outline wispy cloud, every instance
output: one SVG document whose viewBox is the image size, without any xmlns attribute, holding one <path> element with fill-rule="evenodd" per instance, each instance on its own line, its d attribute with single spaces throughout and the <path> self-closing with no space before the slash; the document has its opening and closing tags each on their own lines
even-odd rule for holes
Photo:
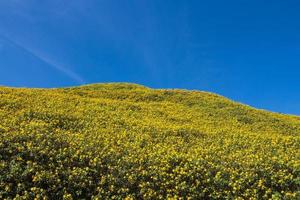
<svg viewBox="0 0 300 200">
<path fill-rule="evenodd" d="M 59 63 L 48 56 L 48 55 L 41 51 L 34 49 L 34 48 L 24 44 L 19 41 L 15 40 L 17 39 L 10 38 L 1 34 L 0 37 L 8 42 L 22 50 L 28 54 L 42 61 L 49 66 L 59 71 L 78 83 L 80 84 L 84 84 L 86 81 L 79 75 L 73 71 L 68 67 L 61 63 Z"/>
</svg>

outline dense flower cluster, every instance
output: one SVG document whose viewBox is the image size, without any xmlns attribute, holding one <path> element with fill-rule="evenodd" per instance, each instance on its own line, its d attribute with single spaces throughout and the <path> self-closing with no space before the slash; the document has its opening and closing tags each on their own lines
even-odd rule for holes
<svg viewBox="0 0 300 200">
<path fill-rule="evenodd" d="M 258 110 L 231 101 L 215 94 L 196 91 L 170 90 L 155 90 L 132 84 L 98 84 L 79 87 L 59 89 L 22 89 L 0 88 L 0 199 L 178 199 L 300 199 L 300 118 Z"/>
</svg>

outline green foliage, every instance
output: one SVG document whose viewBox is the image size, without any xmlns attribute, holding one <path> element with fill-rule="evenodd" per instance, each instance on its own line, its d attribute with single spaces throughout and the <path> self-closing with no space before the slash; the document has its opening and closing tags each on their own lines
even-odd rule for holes
<svg viewBox="0 0 300 200">
<path fill-rule="evenodd" d="M 171 90 L 155 90 L 133 84 L 97 84 L 78 87 L 54 89 L 22 89 L 0 88 L 0 199 L 167 199 L 300 199 L 300 118 L 255 109 L 229 100 L 218 95 L 197 91 Z"/>
</svg>

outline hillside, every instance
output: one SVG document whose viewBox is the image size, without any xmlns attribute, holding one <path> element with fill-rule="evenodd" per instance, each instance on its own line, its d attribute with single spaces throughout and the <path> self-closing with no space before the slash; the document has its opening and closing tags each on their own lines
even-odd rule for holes
<svg viewBox="0 0 300 200">
<path fill-rule="evenodd" d="M 17 196 L 21 199 L 42 199 L 46 197 L 50 199 L 124 199 L 159 199 L 187 197 L 194 199 L 226 199 L 230 198 L 251 199 L 300 199 L 300 117 L 286 115 L 259 110 L 230 100 L 215 94 L 198 91 L 172 90 L 156 90 L 134 84 L 116 83 L 114 84 L 96 84 L 77 87 L 52 89 L 33 89 L 0 87 L 0 199 L 12 199 Z"/>
</svg>

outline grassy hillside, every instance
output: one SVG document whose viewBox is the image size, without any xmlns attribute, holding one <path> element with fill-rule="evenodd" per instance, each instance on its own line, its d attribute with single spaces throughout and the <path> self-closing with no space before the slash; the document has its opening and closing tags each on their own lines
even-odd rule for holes
<svg viewBox="0 0 300 200">
<path fill-rule="evenodd" d="M 300 117 L 284 115 L 255 109 L 232 101 L 216 94 L 197 91 L 171 90 L 156 90 L 133 84 L 118 84 L 97 84 L 78 87 L 55 89 L 32 89 L 0 88 L 0 199 L 63 199 L 107 199 L 167 199 L 189 198 L 194 199 L 226 199 L 230 198 L 249 199 L 300 199 Z"/>
</svg>

